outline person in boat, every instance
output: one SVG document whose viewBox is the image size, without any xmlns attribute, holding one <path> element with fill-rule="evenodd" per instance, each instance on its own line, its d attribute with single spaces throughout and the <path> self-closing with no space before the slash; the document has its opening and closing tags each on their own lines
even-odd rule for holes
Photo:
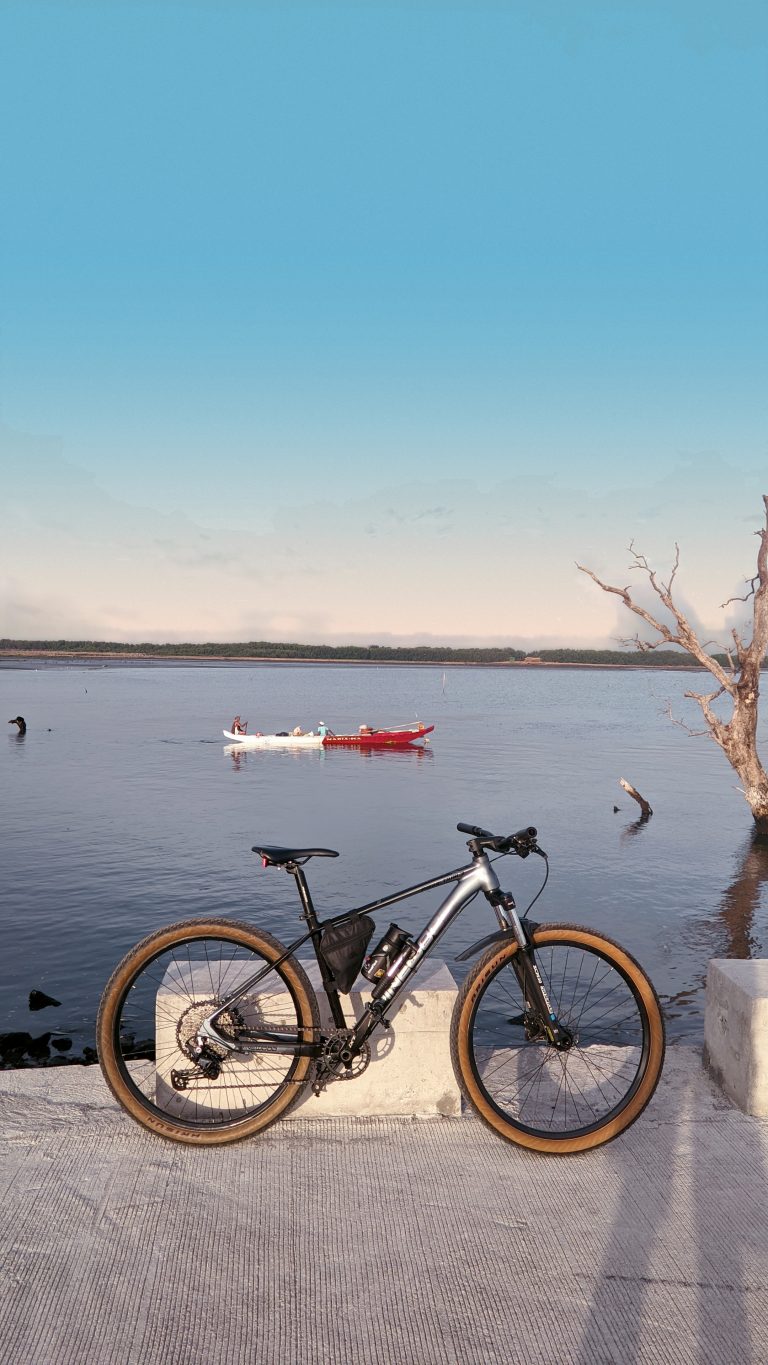
<svg viewBox="0 0 768 1365">
<path fill-rule="evenodd" d="M 242 734 L 242 735 L 246 734 L 248 721 L 242 722 L 238 714 L 234 719 L 230 727 L 231 733 L 238 735 Z"/>
<path fill-rule="evenodd" d="M 8 721 L 9 724 L 15 724 L 18 728 L 18 735 L 25 735 L 27 727 L 25 720 L 22 716 L 18 716 Z"/>
</svg>

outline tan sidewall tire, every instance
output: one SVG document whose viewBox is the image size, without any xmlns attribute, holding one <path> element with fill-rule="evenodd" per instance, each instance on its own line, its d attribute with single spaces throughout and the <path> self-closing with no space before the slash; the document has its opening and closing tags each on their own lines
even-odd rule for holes
<svg viewBox="0 0 768 1365">
<path fill-rule="evenodd" d="M 104 989 L 97 1020 L 97 1047 L 100 1065 L 107 1085 L 121 1106 L 144 1127 L 166 1138 L 194 1145 L 211 1146 L 236 1142 L 263 1131 L 297 1103 L 309 1083 L 312 1058 L 297 1057 L 290 1083 L 259 1113 L 229 1127 L 220 1129 L 198 1128 L 167 1118 L 145 1106 L 125 1081 L 116 1058 L 113 1041 L 116 1014 L 129 981 L 154 955 L 180 943 L 203 937 L 215 937 L 236 942 L 261 954 L 268 961 L 277 961 L 285 951 L 285 947 L 268 933 L 229 919 L 212 919 L 175 923 L 146 937 L 121 961 Z M 315 993 L 301 965 L 293 958 L 288 958 L 279 969 L 294 991 L 298 1015 L 307 1042 L 319 1036 L 319 1014 Z"/>
<path fill-rule="evenodd" d="M 457 1080 L 467 1101 L 485 1123 L 503 1138 L 525 1148 L 556 1155 L 570 1154 L 589 1150 L 609 1142 L 623 1132 L 637 1119 L 652 1097 L 662 1070 L 665 1046 L 663 1020 L 655 990 L 640 966 L 628 953 L 610 939 L 578 926 L 550 925 L 535 931 L 534 944 L 540 946 L 560 942 L 568 942 L 599 951 L 629 977 L 643 1002 L 649 1022 L 650 1046 L 644 1075 L 630 1102 L 612 1121 L 594 1132 L 579 1137 L 550 1139 L 526 1133 L 502 1117 L 490 1104 L 474 1076 L 469 1041 L 469 1030 L 473 1009 L 484 986 L 501 962 L 508 961 L 518 950 L 516 942 L 498 944 L 490 948 L 465 981 L 454 1008 L 451 1031 L 451 1053 Z"/>
</svg>

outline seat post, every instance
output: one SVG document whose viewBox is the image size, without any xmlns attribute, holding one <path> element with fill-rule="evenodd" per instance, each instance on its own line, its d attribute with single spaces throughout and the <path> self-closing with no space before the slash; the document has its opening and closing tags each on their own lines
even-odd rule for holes
<svg viewBox="0 0 768 1365">
<path fill-rule="evenodd" d="M 303 915 L 310 929 L 314 931 L 319 925 L 306 878 L 300 865 L 295 862 L 288 863 L 288 868 L 295 879 L 300 899 L 302 903 L 304 913 Z"/>
<path fill-rule="evenodd" d="M 298 863 L 292 862 L 287 865 L 296 882 L 304 912 L 303 916 L 311 932 L 316 957 L 334 1025 L 338 1029 L 344 1029 L 347 1025 L 333 976 L 320 949 L 321 934 L 317 917 L 303 870 Z"/>
</svg>

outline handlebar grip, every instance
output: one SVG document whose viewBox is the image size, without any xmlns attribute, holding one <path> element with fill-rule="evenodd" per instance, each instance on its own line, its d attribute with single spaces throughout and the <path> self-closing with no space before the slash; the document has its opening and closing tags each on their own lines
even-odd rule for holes
<svg viewBox="0 0 768 1365">
<path fill-rule="evenodd" d="M 466 833 L 478 838 L 493 838 L 491 832 L 480 827 L 463 823 L 457 823 L 457 829 L 459 832 Z"/>
<path fill-rule="evenodd" d="M 511 836 L 512 841 L 519 841 L 529 842 L 536 839 L 537 835 L 537 827 L 529 826 L 518 831 Z"/>
</svg>

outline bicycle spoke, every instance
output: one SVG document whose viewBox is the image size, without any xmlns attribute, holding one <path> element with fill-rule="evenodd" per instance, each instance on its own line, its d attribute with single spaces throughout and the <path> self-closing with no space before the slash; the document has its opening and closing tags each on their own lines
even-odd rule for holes
<svg viewBox="0 0 768 1365">
<path fill-rule="evenodd" d="M 600 952 L 566 940 L 535 947 L 535 959 L 560 1027 L 568 1032 L 561 1050 L 546 1040 L 533 1015 L 529 1016 L 523 995 L 509 959 L 501 963 L 495 975 L 484 983 L 473 1011 L 471 1035 L 475 1070 L 484 1092 L 499 1113 L 528 1131 L 554 1136 L 587 1130 L 606 1124 L 613 1112 L 624 1104 L 639 1076 L 644 1054 L 645 1021 L 629 980 Z"/>
<path fill-rule="evenodd" d="M 238 1041 L 238 1032 L 284 1032 L 288 1049 L 299 1044 L 303 1033 L 289 989 L 281 974 L 268 977 L 226 1012 L 226 999 L 269 964 L 265 958 L 234 940 L 192 936 L 149 959 L 133 978 L 125 992 L 115 1027 L 121 1063 L 127 1082 L 147 1104 L 181 1122 L 213 1127 L 254 1114 L 291 1080 L 297 1054 L 260 1052 L 257 1039 Z M 224 1005 L 224 1012 L 217 1027 L 234 1048 L 204 1040 L 201 1053 L 196 1040 L 204 1018 Z"/>
</svg>

